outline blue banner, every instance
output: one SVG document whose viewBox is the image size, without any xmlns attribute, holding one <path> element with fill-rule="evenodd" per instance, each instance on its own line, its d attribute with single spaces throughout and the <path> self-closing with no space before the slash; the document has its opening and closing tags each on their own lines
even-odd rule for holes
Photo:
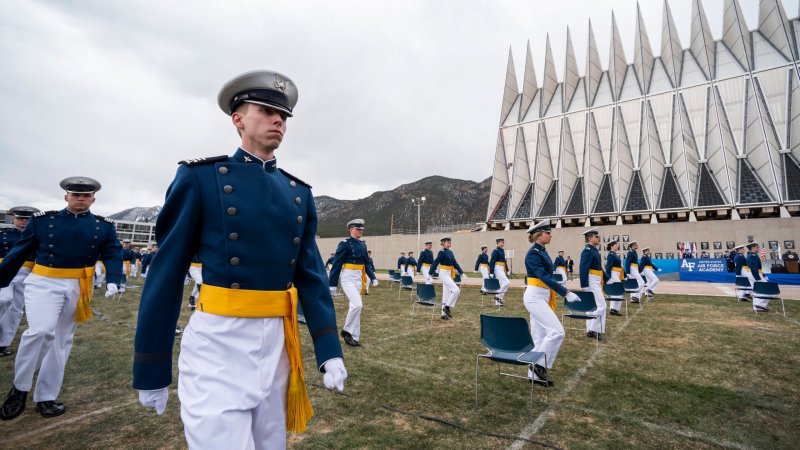
<svg viewBox="0 0 800 450">
<path fill-rule="evenodd" d="M 682 273 L 686 272 L 697 273 L 727 273 L 727 263 L 725 259 L 707 258 L 688 258 L 680 260 L 680 272 Z"/>
</svg>

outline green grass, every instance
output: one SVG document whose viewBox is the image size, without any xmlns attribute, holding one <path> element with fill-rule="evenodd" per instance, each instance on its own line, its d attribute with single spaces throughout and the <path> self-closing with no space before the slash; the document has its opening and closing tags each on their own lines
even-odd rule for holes
<svg viewBox="0 0 800 450">
<path fill-rule="evenodd" d="M 482 435 L 474 430 L 516 436 L 531 433 L 533 420 L 540 419 L 531 440 L 562 448 L 794 448 L 800 439 L 800 305 L 787 303 L 788 319 L 777 313 L 755 316 L 749 306 L 729 298 L 660 295 L 642 307 L 630 304 L 630 318 L 608 317 L 608 339 L 598 346 L 580 330 L 569 330 L 551 375 L 557 384 L 550 391 L 550 407 L 539 388 L 531 410 L 528 382 L 498 375 L 499 369 L 525 375 L 525 368 L 481 361 L 480 407 L 476 410 L 474 394 L 475 355 L 484 351 L 479 341 L 480 298 L 476 288 L 464 288 L 451 321 L 443 322 L 436 316 L 429 327 L 427 309 L 416 309 L 413 325 L 410 320 L 411 300 L 405 291 L 399 301 L 396 285 L 384 282 L 366 298 L 362 319 L 362 348 L 344 348 L 348 377 L 344 396 L 321 389 L 307 330 L 301 327 L 309 393 L 316 413 L 306 433 L 288 437 L 292 448 L 501 448 L 520 442 L 523 448 L 539 448 L 533 443 Z M 2 424 L 1 448 L 185 448 L 177 395 L 173 390 L 164 418 L 140 407 L 130 386 L 130 368 L 139 289 L 133 287 L 118 301 L 96 295 L 93 308 L 103 315 L 78 327 L 60 398 L 69 409 L 66 415 L 49 420 L 36 415 L 31 406 L 20 418 Z M 488 299 L 483 312 L 528 317 L 521 303 L 522 290 L 510 290 L 504 310 L 496 311 Z M 0 359 L 0 386 L 11 386 L 13 358 Z M 338 324 L 342 325 L 348 306 L 341 296 L 335 298 Z M 458 425 L 470 431 L 414 416 L 429 415 Z M 183 326 L 191 313 L 185 308 L 180 321 Z"/>
</svg>

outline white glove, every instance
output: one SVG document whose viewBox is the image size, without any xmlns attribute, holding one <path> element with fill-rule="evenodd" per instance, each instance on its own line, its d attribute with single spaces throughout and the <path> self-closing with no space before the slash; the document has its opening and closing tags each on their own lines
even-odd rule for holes
<svg viewBox="0 0 800 450">
<path fill-rule="evenodd" d="M 373 287 L 377 287 L 379 283 L 378 279 L 376 278 L 372 280 L 372 285 Z"/>
<path fill-rule="evenodd" d="M 168 388 L 164 386 L 164 388 L 152 390 L 139 390 L 139 400 L 142 406 L 149 408 L 155 408 L 156 414 L 160 416 L 164 414 L 168 399 Z"/>
<path fill-rule="evenodd" d="M 324 384 L 327 389 L 332 390 L 335 389 L 342 393 L 344 389 L 344 382 L 347 377 L 347 372 L 341 358 L 334 358 L 324 363 L 323 367 L 325 371 L 323 379 Z"/>
<path fill-rule="evenodd" d="M 105 297 L 110 297 L 116 295 L 119 291 L 117 284 L 109 283 L 107 285 L 107 290 L 105 294 Z"/>
<path fill-rule="evenodd" d="M 433 279 L 432 278 L 430 275 L 426 275 L 424 279 L 427 282 Z"/>
<path fill-rule="evenodd" d="M 506 274 L 507 276 L 511 275 L 511 271 L 507 271 Z"/>
<path fill-rule="evenodd" d="M 612 279 L 608 279 L 610 280 L 606 281 L 606 284 L 614 284 L 616 281 Z"/>
<path fill-rule="evenodd" d="M 568 292 L 565 298 L 569 303 L 580 301 L 580 298 L 576 294 L 572 292 Z"/>
<path fill-rule="evenodd" d="M 467 273 L 464 273 L 460 274 L 460 275 L 462 279 L 466 279 L 469 277 L 465 274 Z"/>
<path fill-rule="evenodd" d="M 335 296 L 337 291 L 337 287 L 329 287 L 330 292 L 331 296 Z"/>
<path fill-rule="evenodd" d="M 493 278 L 495 277 L 494 273 L 490 273 L 492 274 L 489 274 L 489 278 Z"/>
</svg>

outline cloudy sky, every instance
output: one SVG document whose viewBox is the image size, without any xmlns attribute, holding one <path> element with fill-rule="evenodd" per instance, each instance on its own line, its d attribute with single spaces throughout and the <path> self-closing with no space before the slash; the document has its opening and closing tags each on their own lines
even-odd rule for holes
<svg viewBox="0 0 800 450">
<path fill-rule="evenodd" d="M 236 133 L 216 104 L 217 91 L 225 81 L 243 71 L 266 68 L 288 74 L 298 85 L 300 98 L 277 158 L 280 166 L 313 184 L 315 194 L 353 200 L 434 174 L 478 181 L 491 175 L 508 51 L 512 50 L 521 84 L 526 43 L 529 39 L 539 80 L 542 76 L 546 34 L 550 37 L 560 78 L 563 74 L 566 28 L 570 29 L 581 74 L 584 70 L 588 20 L 592 21 L 603 64 L 607 68 L 611 15 L 614 10 L 628 60 L 632 61 L 636 7 L 635 0 L 538 1 L 526 0 L 373 0 L 211 1 L 3 0 L 0 4 L 0 155 L 0 209 L 26 203 L 44 209 L 60 209 L 64 203 L 57 183 L 66 176 L 87 175 L 104 183 L 93 211 L 106 215 L 129 207 L 159 205 L 181 159 L 230 153 L 239 145 Z M 649 0 L 640 4 L 655 53 L 659 53 L 663 3 Z M 691 0 L 670 1 L 684 47 L 688 47 Z M 716 39 L 720 38 L 723 0 L 703 1 Z M 757 28 L 757 0 L 741 0 L 749 28 Z M 797 16 L 797 1 L 784 2 L 789 17 Z"/>
</svg>

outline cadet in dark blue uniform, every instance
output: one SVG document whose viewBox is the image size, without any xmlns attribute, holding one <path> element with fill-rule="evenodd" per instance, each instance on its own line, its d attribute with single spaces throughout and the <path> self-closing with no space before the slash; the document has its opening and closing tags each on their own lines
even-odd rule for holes
<svg viewBox="0 0 800 450">
<path fill-rule="evenodd" d="M 303 431 L 313 412 L 306 392 L 296 312 L 300 301 L 316 353 L 317 365 L 325 374 L 325 386 L 342 390 L 346 376 L 327 279 L 316 242 L 317 216 L 310 186 L 277 167 L 274 151 L 279 147 L 297 99 L 297 88 L 290 79 L 276 72 L 256 71 L 243 74 L 226 83 L 217 99 L 241 137 L 241 146 L 232 155 L 182 161 L 157 220 L 156 237 L 162 250 L 152 261 L 141 299 L 135 343 L 133 387 L 140 390 L 140 402 L 162 414 L 167 401 L 167 387 L 172 381 L 172 355 L 175 327 L 181 307 L 184 277 L 195 254 L 203 263 L 203 292 L 180 343 L 178 391 L 185 433 L 189 448 L 284 448 L 287 430 Z"/>
<path fill-rule="evenodd" d="M 135 262 L 135 257 L 133 249 L 131 247 L 131 239 L 124 239 L 122 242 L 122 255 L 123 267 L 122 282 L 119 289 L 120 293 L 125 292 L 126 288 L 127 279 L 131 272 L 131 267 Z"/>
<path fill-rule="evenodd" d="M 599 319 L 586 320 L 587 337 L 601 339 L 602 341 L 605 330 L 606 312 L 607 307 L 603 292 L 603 279 L 604 273 L 602 267 L 602 261 L 600 253 L 596 247 L 600 243 L 599 231 L 595 227 L 583 233 L 586 243 L 581 255 L 579 265 L 579 270 L 580 284 L 582 289 L 591 291 L 593 293 L 597 306 L 595 313 Z"/>
<path fill-rule="evenodd" d="M 489 278 L 489 267 L 488 246 L 481 246 L 481 251 L 478 256 L 475 263 L 474 271 L 481 273 L 483 279 Z"/>
<path fill-rule="evenodd" d="M 497 248 L 493 250 L 489 263 L 489 276 L 498 279 L 500 284 L 499 292 L 495 295 L 496 306 L 504 306 L 504 297 L 510 284 L 510 282 L 507 276 L 508 269 L 504 250 L 504 238 L 500 238 L 496 239 Z"/>
<path fill-rule="evenodd" d="M 329 258 L 325 263 L 325 268 L 328 274 L 332 266 L 333 260 L 335 253 L 330 253 L 330 257 Z"/>
<path fill-rule="evenodd" d="M 32 252 L 36 251 L 36 259 L 30 275 L 25 279 L 25 310 L 29 327 L 22 335 L 15 362 L 13 385 L 0 411 L 0 419 L 11 420 L 24 411 L 28 392 L 32 388 L 34 372 L 39 369 L 34 398 L 37 410 L 43 417 L 53 417 L 65 413 L 66 407 L 57 399 L 63 381 L 64 369 L 71 350 L 76 323 L 85 321 L 92 317 L 90 306 L 92 291 L 94 266 L 99 257 L 107 269 L 107 296 L 115 294 L 121 281 L 121 247 L 112 221 L 91 213 L 89 209 L 95 200 L 94 193 L 100 189 L 100 183 L 88 177 L 69 177 L 59 184 L 66 192 L 67 207 L 61 210 L 35 213 L 19 239 L 0 265 L 0 287 L 8 286 Z"/>
<path fill-rule="evenodd" d="M 454 255 L 450 248 L 452 244 L 451 236 L 446 236 L 439 239 L 443 248 L 439 252 L 434 262 L 431 267 L 431 272 L 435 272 L 437 267 L 440 269 L 439 278 L 442 282 L 443 287 L 442 308 L 441 320 L 448 320 L 453 317 L 451 309 L 455 304 L 460 294 L 460 289 L 454 281 L 456 273 L 460 274 L 462 278 L 466 279 L 466 276 L 456 260 Z"/>
<path fill-rule="evenodd" d="M 374 274 L 376 271 L 373 260 L 371 257 L 371 252 L 369 249 L 367 252 L 367 265 Z M 365 287 L 365 295 L 369 295 L 369 288 L 371 283 L 367 283 Z M 377 274 L 376 277 L 377 279 Z"/>
<path fill-rule="evenodd" d="M 430 268 L 433 263 L 434 259 L 433 254 L 431 249 L 432 245 L 432 241 L 428 241 L 424 243 L 426 248 L 421 251 L 417 264 L 417 272 L 422 273 L 426 284 L 432 284 L 432 278 L 430 274 Z"/>
<path fill-rule="evenodd" d="M 747 260 L 745 254 L 745 245 L 742 244 L 734 248 L 731 253 L 733 253 L 734 269 L 735 275 L 748 277 L 748 281 L 752 276 L 749 272 L 749 268 L 747 264 Z M 744 289 L 738 289 L 738 296 L 740 300 L 748 301 L 752 299 L 752 294 L 750 290 Z"/>
<path fill-rule="evenodd" d="M 747 263 L 747 269 L 751 275 L 751 288 L 755 282 L 764 281 L 768 281 L 767 277 L 763 273 L 761 260 L 759 254 L 760 249 L 759 244 L 755 242 L 747 243 L 747 250 L 748 250 L 746 259 Z M 770 299 L 752 297 L 754 311 L 759 312 L 765 312 L 769 311 L 768 304 Z"/>
<path fill-rule="evenodd" d="M 655 274 L 655 271 L 659 270 L 652 262 L 650 255 L 650 250 L 648 246 L 643 249 L 643 255 L 640 261 L 640 265 L 642 269 L 642 273 L 646 280 L 647 284 L 647 290 L 646 294 L 649 298 L 653 296 L 655 287 L 660 281 Z"/>
<path fill-rule="evenodd" d="M 341 241 L 337 247 L 329 279 L 329 287 L 334 295 L 341 274 L 342 288 L 349 301 L 349 310 L 341 334 L 346 344 L 353 346 L 360 346 L 360 318 L 363 305 L 361 293 L 366 284 L 368 278 L 376 287 L 378 282 L 373 271 L 367 263 L 368 250 L 366 244 L 360 240 L 364 229 L 364 219 L 354 219 L 347 224 L 350 233 L 350 237 Z"/>
<path fill-rule="evenodd" d="M 409 251 L 404 268 L 404 275 L 411 276 L 412 278 L 415 276 L 416 270 L 417 262 L 413 255 L 413 251 Z"/>
<path fill-rule="evenodd" d="M 16 334 L 22 315 L 25 301 L 24 296 L 24 281 L 31 272 L 36 255 L 36 251 L 32 251 L 9 285 L 9 286 L 0 290 L 0 358 L 13 354 L 8 349 Z M 20 237 L 31 216 L 40 211 L 34 207 L 20 206 L 9 209 L 8 214 L 13 216 L 12 221 L 14 227 L 2 229 L 0 233 L 0 262 L 5 257 Z"/>
<path fill-rule="evenodd" d="M 557 253 L 557 256 L 553 263 L 554 265 L 554 273 L 561 274 L 562 278 L 562 285 L 566 285 L 567 277 L 567 264 L 564 258 L 564 251 L 560 249 Z"/>
<path fill-rule="evenodd" d="M 617 253 L 619 247 L 619 243 L 617 240 L 613 240 L 607 244 L 607 249 L 609 252 L 606 263 L 605 277 L 606 277 L 608 283 L 623 282 L 624 280 L 624 273 L 621 260 Z M 621 300 L 610 300 L 610 309 L 609 314 L 612 315 L 620 316 Z"/>
<path fill-rule="evenodd" d="M 529 369 L 529 377 L 535 382 L 547 387 L 554 385 L 548 376 L 547 369 L 552 368 L 564 338 L 564 329 L 554 312 L 555 306 L 555 292 L 572 302 L 579 300 L 578 296 L 570 291 L 560 283 L 553 279 L 554 265 L 545 247 L 552 240 L 550 220 L 546 220 L 531 226 L 528 230 L 528 239 L 533 245 L 526 254 L 525 263 L 527 275 L 526 282 L 527 287 L 524 293 L 524 304 L 530 315 L 531 327 L 531 334 L 534 344 L 534 351 L 544 352 L 546 356 L 546 367 L 538 364 Z"/>
<path fill-rule="evenodd" d="M 148 269 L 150 264 L 155 257 L 158 251 L 158 245 L 153 243 L 152 249 L 147 252 L 142 259 L 142 270 L 141 268 L 142 277 L 146 278 Z"/>
<path fill-rule="evenodd" d="M 629 249 L 625 261 L 625 271 L 628 276 L 636 279 L 638 287 L 637 291 L 631 294 L 631 303 L 639 303 L 640 299 L 645 283 L 640 272 L 640 265 L 637 251 L 638 247 L 638 243 L 635 241 L 629 243 Z"/>
<path fill-rule="evenodd" d="M 403 274 L 404 268 L 406 264 L 407 259 L 405 255 L 405 252 L 401 252 L 401 256 L 398 258 L 397 265 L 397 270 L 401 272 L 401 276 Z"/>
</svg>

